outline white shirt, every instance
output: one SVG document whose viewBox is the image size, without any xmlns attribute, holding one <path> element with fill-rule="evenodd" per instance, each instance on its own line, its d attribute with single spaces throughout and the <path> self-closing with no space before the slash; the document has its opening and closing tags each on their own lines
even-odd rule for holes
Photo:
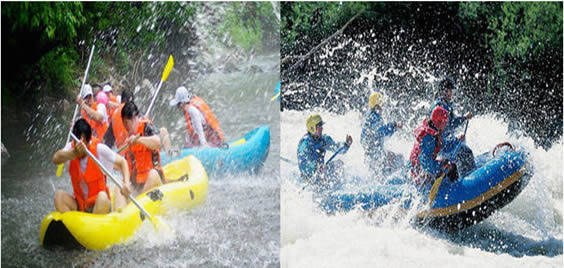
<svg viewBox="0 0 564 268">
<path fill-rule="evenodd" d="M 196 107 L 191 105 L 188 109 L 188 113 L 189 113 L 192 126 L 198 136 L 201 146 L 206 146 L 207 144 L 203 129 L 203 125 L 207 123 L 204 116 L 201 111 L 196 108 Z"/>
<path fill-rule="evenodd" d="M 108 116 L 106 106 L 104 104 L 98 103 L 96 111 L 100 113 L 101 113 L 103 118 L 102 121 L 104 123 L 108 122 Z"/>
<path fill-rule="evenodd" d="M 103 143 L 99 143 L 97 146 L 98 159 L 102 164 L 108 171 L 112 172 L 115 160 L 116 153 Z M 83 179 L 78 183 L 84 195 L 83 198 L 86 200 L 89 194 L 88 191 L 88 187 L 85 181 Z M 87 166 L 89 156 L 80 159 L 80 170 L 84 173 Z M 64 150 L 72 150 L 71 144 L 70 142 L 65 145 Z"/>
<path fill-rule="evenodd" d="M 117 154 L 106 145 L 100 142 L 97 146 L 98 159 L 107 170 L 111 172 L 113 169 L 116 155 Z M 80 160 L 80 166 L 81 172 L 84 172 L 87 166 L 87 161 L 89 157 L 87 156 L 81 159 Z M 63 149 L 67 151 L 72 150 L 72 147 L 70 142 L 68 143 L 67 143 Z"/>
</svg>

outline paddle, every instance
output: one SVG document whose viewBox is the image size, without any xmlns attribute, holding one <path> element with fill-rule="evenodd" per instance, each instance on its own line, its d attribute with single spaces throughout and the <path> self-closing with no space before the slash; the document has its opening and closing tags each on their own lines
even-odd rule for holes
<svg viewBox="0 0 564 268">
<path fill-rule="evenodd" d="M 447 171 L 445 170 L 444 169 L 440 177 L 433 183 L 429 196 L 429 205 L 431 206 L 435 198 L 438 191 L 439 187 L 442 182 L 443 179 L 446 175 Z M 455 156 L 457 151 L 462 143 L 462 140 L 460 140 L 455 149 L 451 155 L 447 160 L 452 161 Z M 468 127 L 468 123 L 469 121 L 467 119 L 464 134 L 465 137 L 466 133 Z"/>
<path fill-rule="evenodd" d="M 145 115 L 146 116 L 148 116 L 159 92 L 163 82 L 166 81 L 172 69 L 174 64 L 174 60 L 172 55 L 170 55 L 169 58 L 162 75 L 161 80 L 158 85 L 149 107 Z M 129 143 L 122 146 L 122 147 L 118 149 L 117 153 L 120 153 L 129 147 Z M 138 134 L 135 139 L 139 138 Z"/>
<path fill-rule="evenodd" d="M 151 216 L 137 201 L 130 193 L 128 197 L 140 210 L 145 217 L 149 219 L 156 230 L 164 230 L 168 232 L 172 232 L 171 228 L 163 221 L 159 218 L 155 216 Z M 106 175 L 108 177 L 121 189 L 123 189 L 122 183 L 113 177 L 113 176 L 101 163 L 87 148 L 86 151 L 87 154 Z M 75 142 L 80 142 L 80 141 L 71 131 L 71 136 Z"/>
<path fill-rule="evenodd" d="M 286 158 L 282 156 L 280 156 L 280 159 L 290 164 L 292 164 L 297 165 L 298 163 L 296 161 Z"/>
<path fill-rule="evenodd" d="M 163 83 L 168 77 L 173 67 L 174 63 L 173 57 L 174 56 L 170 55 L 167 63 L 163 72 L 161 80 L 158 85 L 157 88 L 157 89 L 153 97 L 145 116 L 148 116 L 155 101 L 159 91 Z"/>
<path fill-rule="evenodd" d="M 346 148 L 346 146 L 343 146 L 334 153 L 325 164 L 326 165 L 336 157 L 336 155 Z M 280 158 L 281 160 L 286 162 L 290 164 L 299 164 L 296 161 L 286 158 L 282 156 L 280 156 Z"/>
<path fill-rule="evenodd" d="M 124 145 L 120 148 L 119 148 L 117 152 L 118 154 L 125 150 L 125 149 L 129 147 L 129 143 L 128 143 Z M 141 136 L 139 135 L 140 134 L 136 135 L 133 142 L 134 142 Z"/>
<path fill-rule="evenodd" d="M 271 98 L 271 102 L 275 101 L 280 95 L 280 81 L 279 81 L 276 88 L 275 93 L 275 95 Z"/>
<path fill-rule="evenodd" d="M 92 57 L 94 52 L 95 46 L 96 45 L 93 45 L 91 51 L 88 61 L 83 80 L 79 95 L 81 95 L 88 73 Z M 63 171 L 64 166 L 64 162 L 58 166 L 56 173 L 56 176 L 59 177 L 61 176 Z M 79 106 L 76 104 L 74 112 L 73 117 L 71 122 L 74 122 L 76 118 L 78 111 Z M 65 143 L 66 144 L 70 141 L 70 137 L 72 132 L 72 126 L 69 132 L 69 133 Z"/>
<path fill-rule="evenodd" d="M 347 146 L 345 145 L 343 146 L 336 151 L 326 162 L 325 165 L 326 165 L 332 161 L 340 152 L 347 148 Z"/>
</svg>

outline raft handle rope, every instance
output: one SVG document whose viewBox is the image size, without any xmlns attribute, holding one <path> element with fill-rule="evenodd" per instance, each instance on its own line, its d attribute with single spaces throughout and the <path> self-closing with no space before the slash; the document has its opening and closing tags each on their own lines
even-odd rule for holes
<svg viewBox="0 0 564 268">
<path fill-rule="evenodd" d="M 501 148 L 505 146 L 509 147 L 510 149 L 510 150 L 514 151 L 514 147 L 508 142 L 504 142 L 502 143 L 501 143 L 497 145 L 494 148 L 492 152 L 492 156 L 495 157 L 496 155 L 496 151 Z"/>
</svg>

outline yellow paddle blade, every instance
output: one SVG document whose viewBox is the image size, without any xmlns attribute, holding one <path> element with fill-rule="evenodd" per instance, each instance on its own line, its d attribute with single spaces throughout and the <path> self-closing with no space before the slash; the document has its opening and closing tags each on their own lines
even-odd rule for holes
<svg viewBox="0 0 564 268">
<path fill-rule="evenodd" d="M 160 217 L 156 216 L 151 216 L 150 220 L 152 224 L 156 231 L 162 234 L 167 235 L 172 235 L 175 233 L 174 232 L 170 226 L 163 220 Z"/>
<path fill-rule="evenodd" d="M 271 98 L 271 102 L 275 101 L 277 97 L 278 98 L 280 96 L 280 92 L 276 94 Z"/>
<path fill-rule="evenodd" d="M 59 164 L 56 172 L 56 176 L 58 177 L 62 176 L 62 173 L 64 168 L 64 164 L 60 164 L 60 166 Z"/>
<path fill-rule="evenodd" d="M 172 55 L 170 55 L 167 63 L 164 70 L 162 75 L 162 79 L 161 79 L 164 83 L 168 77 L 172 69 L 174 64 L 174 60 Z"/>
<path fill-rule="evenodd" d="M 440 185 L 442 181 L 446 174 L 443 172 L 441 176 L 436 180 L 435 181 L 430 191 L 429 198 L 429 206 L 431 206 L 432 205 L 438 191 Z"/>
</svg>

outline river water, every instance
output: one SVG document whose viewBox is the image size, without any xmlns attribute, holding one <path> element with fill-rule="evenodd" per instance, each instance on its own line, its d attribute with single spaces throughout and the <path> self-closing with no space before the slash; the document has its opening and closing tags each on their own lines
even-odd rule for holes
<svg viewBox="0 0 564 268">
<path fill-rule="evenodd" d="M 1 263 L 6 266 L 98 266 L 117 267 L 147 266 L 262 267 L 279 266 L 280 217 L 279 136 L 279 103 L 270 101 L 279 77 L 279 54 L 256 57 L 239 67 L 241 71 L 227 74 L 213 73 L 186 84 L 196 89 L 196 94 L 206 100 L 216 115 L 224 132 L 226 140 L 234 139 L 261 125 L 269 124 L 271 132 L 270 152 L 262 171 L 256 175 L 244 174 L 218 178 L 210 177 L 208 199 L 200 208 L 171 215 L 166 215 L 164 219 L 176 233 L 174 237 L 161 237 L 153 229 L 150 222 L 145 222 L 128 243 L 97 252 L 84 250 L 68 251 L 43 249 L 39 243 L 39 227 L 44 216 L 54 210 L 53 198 L 55 190 L 60 188 L 72 192 L 69 174 L 65 171 L 61 178 L 55 176 L 56 167 L 49 162 L 55 150 L 61 147 L 67 134 L 72 108 L 63 117 L 47 113 L 38 116 L 24 134 L 4 130 L 2 139 L 8 146 L 11 156 L 2 166 L 1 193 L 2 246 Z M 168 100 L 172 99 L 177 85 L 167 85 L 162 88 L 152 112 L 152 119 L 158 127 L 168 127 L 174 145 L 178 146 L 185 132 L 183 115 L 175 109 L 168 106 Z M 148 105 L 148 100 L 142 99 L 138 101 L 142 112 Z M 263 72 L 249 72 L 251 65 L 259 66 Z"/>
<path fill-rule="evenodd" d="M 523 137 L 510 129 L 508 125 L 492 114 L 475 116 L 470 122 L 467 134 L 467 143 L 475 153 L 489 151 L 498 143 L 506 141 L 523 146 L 530 154 L 530 159 L 535 172 L 529 184 L 513 202 L 496 212 L 486 220 L 457 234 L 447 235 L 425 228 L 421 229 L 415 228 L 410 224 L 411 217 L 415 215 L 415 211 L 401 209 L 399 204 L 390 204 L 371 212 L 355 211 L 329 216 L 321 212 L 312 199 L 312 194 L 296 183 L 298 174 L 296 151 L 299 140 L 306 133 L 305 120 L 310 113 L 319 112 L 325 122 L 324 133 L 330 135 L 337 141 L 344 141 L 346 134 L 350 134 L 354 141 L 348 153 L 337 158 L 344 160 L 346 171 L 349 175 L 369 178 L 368 168 L 363 163 L 363 150 L 360 144 L 361 114 L 355 111 L 348 112 L 343 115 L 337 115 L 321 110 L 309 111 L 285 111 L 281 113 L 281 178 L 281 261 L 282 267 L 366 267 L 464 267 L 562 267 L 563 260 L 562 224 L 563 190 L 563 143 L 561 139 L 548 150 L 536 147 L 532 139 Z M 387 149 L 402 154 L 407 160 L 413 143 L 413 126 L 407 125 L 386 143 Z M 397 116 L 391 116 L 397 108 L 385 106 L 390 120 L 402 120 Z M 427 107 L 431 103 L 419 103 Z M 375 179 L 372 184 L 379 184 Z"/>
</svg>

